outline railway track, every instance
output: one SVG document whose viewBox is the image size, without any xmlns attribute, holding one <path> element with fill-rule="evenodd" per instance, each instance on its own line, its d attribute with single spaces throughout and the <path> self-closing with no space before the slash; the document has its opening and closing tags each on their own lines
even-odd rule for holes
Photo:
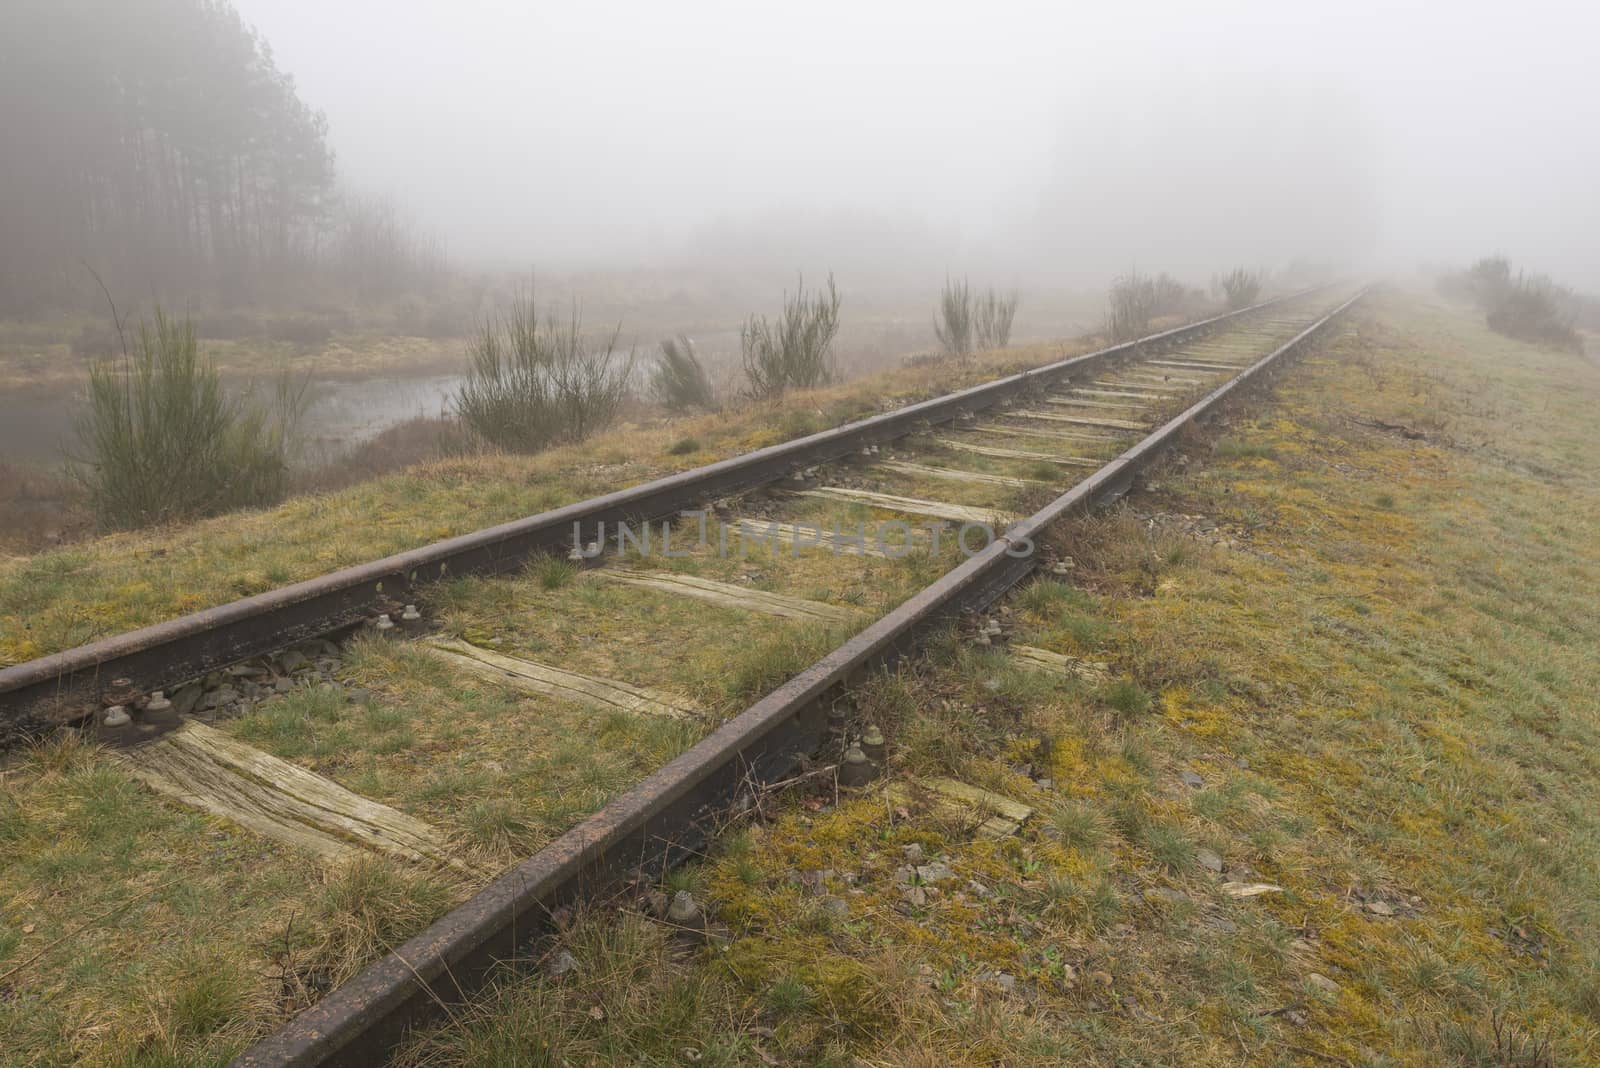
<svg viewBox="0 0 1600 1068">
<path fill-rule="evenodd" d="M 820 751 L 847 723 L 850 684 L 913 647 L 931 626 L 987 605 L 1041 564 L 1033 544 L 1052 522 L 1123 494 L 1141 468 L 1194 419 L 1313 339 L 1360 297 L 1297 295 L 924 402 L 870 419 L 0 671 L 0 734 L 95 718 L 114 700 L 156 741 L 121 757 L 155 788 L 315 853 L 371 849 L 473 873 L 435 828 L 334 782 L 261 754 L 210 727 L 175 724 L 143 695 L 326 635 L 371 630 L 382 615 L 448 678 L 579 712 L 597 724 L 671 724 L 692 745 L 564 829 L 564 833 L 239 1057 L 238 1065 L 368 1064 L 383 1058 L 414 1024 L 474 989 L 495 965 L 544 932 L 551 909 L 640 872 L 658 871 L 690 852 L 754 790 L 792 777 L 797 757 Z M 739 672 L 688 654 L 696 646 L 754 650 Z M 239 780 L 270 785 L 238 805 Z M 189 783 L 218 781 L 214 796 Z"/>
</svg>

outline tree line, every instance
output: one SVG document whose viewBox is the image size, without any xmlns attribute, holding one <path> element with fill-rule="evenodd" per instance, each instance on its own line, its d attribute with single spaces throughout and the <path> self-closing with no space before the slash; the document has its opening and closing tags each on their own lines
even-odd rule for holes
<svg viewBox="0 0 1600 1068">
<path fill-rule="evenodd" d="M 392 211 L 366 200 L 343 210 L 325 116 L 301 100 L 292 77 L 278 68 L 270 46 L 226 0 L 10 0 L 0 18 L 0 283 L 0 315 L 82 301 L 94 285 L 85 264 L 119 286 L 146 291 L 200 292 L 228 301 L 259 299 L 274 284 L 319 263 L 352 275 L 357 285 L 394 286 L 403 270 L 390 262 L 374 269 L 372 257 L 400 260 L 408 271 L 438 256 L 395 223 Z"/>
</svg>

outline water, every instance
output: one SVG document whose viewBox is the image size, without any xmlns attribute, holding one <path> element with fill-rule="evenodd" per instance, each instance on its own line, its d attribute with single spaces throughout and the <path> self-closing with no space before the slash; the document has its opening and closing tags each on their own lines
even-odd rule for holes
<svg viewBox="0 0 1600 1068">
<path fill-rule="evenodd" d="M 415 417 L 436 417 L 444 412 L 462 376 L 434 375 L 359 380 L 312 380 L 309 390 L 310 403 L 301 424 L 306 461 L 328 460 L 375 437 L 386 428 Z M 83 403 L 75 393 L 22 389 L 0 395 L 0 460 L 19 464 L 53 466 L 76 444 L 74 421 Z"/>
</svg>

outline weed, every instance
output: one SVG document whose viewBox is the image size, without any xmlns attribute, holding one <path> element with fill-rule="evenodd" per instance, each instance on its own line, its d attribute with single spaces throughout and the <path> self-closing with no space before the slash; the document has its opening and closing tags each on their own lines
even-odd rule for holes
<svg viewBox="0 0 1600 1068">
<path fill-rule="evenodd" d="M 1151 696 L 1136 681 L 1123 679 L 1115 681 L 1106 686 L 1101 694 L 1102 700 L 1115 711 L 1126 717 L 1141 716 L 1150 711 L 1153 703 Z"/>
<path fill-rule="evenodd" d="M 580 441 L 611 423 L 626 397 L 635 354 L 623 355 L 617 351 L 617 330 L 601 345 L 585 340 L 575 305 L 564 322 L 552 312 L 540 318 L 532 295 L 516 300 L 505 314 L 484 324 L 469 351 L 470 362 L 466 379 L 455 392 L 453 408 L 477 437 L 495 447 L 514 452 L 533 452 L 558 443 Z"/>
<path fill-rule="evenodd" d="M 792 388 L 807 389 L 826 384 L 832 377 L 832 343 L 838 331 L 840 301 L 831 273 L 825 292 L 808 298 L 802 278 L 793 297 L 785 293 L 783 315 L 776 324 L 761 316 L 751 316 L 741 329 L 741 342 L 749 395 L 758 398 L 772 397 Z"/>
<path fill-rule="evenodd" d="M 541 554 L 528 564 L 527 572 L 541 588 L 548 591 L 557 590 L 571 583 L 580 572 L 579 566 L 572 561 L 555 556 Z"/>
<path fill-rule="evenodd" d="M 667 449 L 668 454 L 676 456 L 688 455 L 698 451 L 702 448 L 701 442 L 696 438 L 692 437 L 684 437 L 673 442 Z"/>
<path fill-rule="evenodd" d="M 979 349 L 988 350 L 1005 348 L 1009 343 L 1018 300 L 1017 293 L 1001 295 L 991 289 L 977 302 L 975 332 L 976 344 Z"/>
<path fill-rule="evenodd" d="M 1157 313 L 1157 295 L 1153 280 L 1135 271 L 1115 279 L 1110 291 L 1108 316 L 1106 330 L 1113 342 L 1129 341 L 1148 333 L 1151 321 Z"/>
<path fill-rule="evenodd" d="M 90 367 L 89 404 L 78 425 L 81 454 L 70 468 L 87 490 L 96 519 L 106 528 L 126 529 L 275 503 L 288 492 L 291 438 L 305 403 L 304 383 L 295 387 L 286 374 L 280 377 L 275 405 L 263 406 L 249 397 L 228 397 L 215 367 L 200 360 L 192 321 L 170 319 L 158 307 L 153 324 L 140 324 L 135 352 L 117 360 L 99 360 Z"/>
<path fill-rule="evenodd" d="M 956 282 L 946 278 L 934 324 L 936 334 L 947 355 L 962 358 L 971 355 L 974 345 L 974 301 L 966 279 Z"/>
<path fill-rule="evenodd" d="M 656 398 L 671 411 L 683 411 L 691 409 L 714 410 L 716 406 L 714 390 L 705 368 L 696 354 L 692 340 L 686 336 L 662 340 L 651 382 Z"/>
<path fill-rule="evenodd" d="M 1262 287 L 1262 274 L 1258 271 L 1253 271 L 1243 267 L 1236 267 L 1219 278 L 1216 285 L 1223 292 L 1228 310 L 1240 310 L 1259 302 Z"/>
</svg>

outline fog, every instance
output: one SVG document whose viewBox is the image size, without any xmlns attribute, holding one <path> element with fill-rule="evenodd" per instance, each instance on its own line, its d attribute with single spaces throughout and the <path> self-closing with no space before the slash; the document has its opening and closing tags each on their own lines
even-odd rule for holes
<svg viewBox="0 0 1600 1068">
<path fill-rule="evenodd" d="M 1599 287 L 1600 90 L 1591 64 L 1600 11 L 1588 4 L 1387 3 L 1299 4 L 813 3 L 798 7 L 736 3 L 509 5 L 488 0 L 399 4 L 389 0 L 237 0 L 310 104 L 326 112 L 343 182 L 392 193 L 465 264 L 566 269 L 751 259 L 775 266 L 942 273 L 947 270 L 1090 282 L 1131 266 L 1203 276 L 1235 262 L 1277 267 L 1296 259 L 1400 270 L 1499 251 L 1581 287 Z"/>
</svg>

